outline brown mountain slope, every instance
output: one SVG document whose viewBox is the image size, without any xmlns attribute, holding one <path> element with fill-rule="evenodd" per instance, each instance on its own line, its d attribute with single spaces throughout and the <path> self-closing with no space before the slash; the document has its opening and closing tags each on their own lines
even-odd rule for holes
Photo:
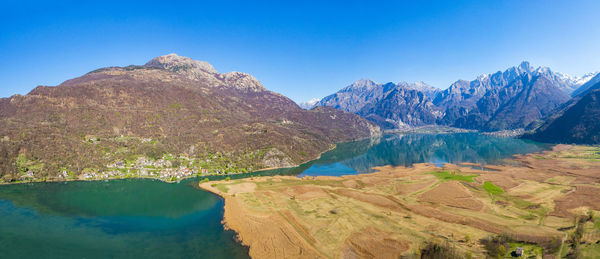
<svg viewBox="0 0 600 259">
<path fill-rule="evenodd" d="M 105 171 L 107 166 L 122 161 L 134 161 L 140 157 L 158 160 L 168 154 L 177 157 L 185 157 L 186 166 L 195 166 L 203 169 L 240 172 L 269 167 L 288 166 L 312 159 L 331 147 L 332 143 L 367 137 L 379 133 L 379 128 L 355 115 L 323 107 L 306 112 L 285 96 L 268 91 L 252 75 L 236 72 L 219 74 L 210 64 L 171 54 L 153 59 L 144 66 L 115 67 L 100 69 L 66 82 L 56 87 L 38 87 L 26 95 L 0 99 L 0 173 L 5 181 L 22 177 L 27 172 L 33 172 L 39 177 L 52 177 L 64 171 L 74 174 Z M 182 165 L 176 158 L 171 167 Z"/>
</svg>

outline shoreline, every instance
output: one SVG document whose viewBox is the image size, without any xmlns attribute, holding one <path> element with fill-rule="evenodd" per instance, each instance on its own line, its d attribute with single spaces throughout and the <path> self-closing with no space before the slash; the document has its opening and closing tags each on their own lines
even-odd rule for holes
<svg viewBox="0 0 600 259">
<path fill-rule="evenodd" d="M 181 181 L 196 178 L 202 178 L 200 177 L 195 176 L 189 177 L 182 178 L 178 181 L 169 181 L 154 177 L 134 177 L 118 178 L 96 179 L 77 179 L 59 180 L 51 179 L 53 180 L 28 181 L 24 181 L 4 183 L 0 183 L 0 186 L 9 185 L 27 184 L 48 183 L 58 183 L 81 182 L 91 182 L 104 181 L 127 180 L 129 179 L 134 180 L 155 180 L 160 181 L 166 183 L 177 183 Z"/>
<path fill-rule="evenodd" d="M 587 152 L 598 147 L 583 146 L 555 145 L 552 150 L 519 155 L 507 159 L 524 165 L 486 165 L 491 171 L 470 168 L 475 164 L 446 164 L 440 168 L 432 164 L 415 164 L 411 167 L 375 167 L 376 172 L 356 175 L 304 177 L 286 176 L 266 176 L 224 181 L 201 182 L 198 187 L 224 198 L 223 227 L 235 231 L 241 244 L 249 247 L 251 258 L 311 258 L 357 256 L 383 254 L 395 257 L 418 254 L 423 244 L 430 242 L 449 242 L 461 253 L 484 256 L 485 250 L 478 240 L 495 235 L 508 234 L 516 245 L 532 243 L 541 249 L 551 240 L 562 239 L 570 230 L 563 230 L 573 224 L 573 217 L 590 209 L 600 211 L 600 201 L 565 202 L 581 188 L 588 192 L 592 191 L 600 195 L 600 189 L 589 183 L 600 182 L 600 160 L 586 157 Z M 584 158 L 573 158 L 574 153 Z M 489 182 L 495 189 L 488 189 Z M 469 236 L 466 242 L 463 236 Z"/>
<path fill-rule="evenodd" d="M 148 179 L 157 180 L 166 183 L 177 183 L 181 181 L 196 178 L 202 179 L 203 178 L 207 178 L 211 181 L 216 181 L 209 178 L 217 178 L 235 177 L 242 176 L 239 178 L 254 177 L 258 177 L 251 174 L 280 169 L 287 169 L 299 167 L 303 165 L 317 160 L 321 158 L 323 154 L 333 150 L 341 143 L 348 143 L 368 139 L 380 137 L 385 135 L 396 134 L 403 134 L 402 132 L 396 131 L 397 132 L 392 131 L 390 132 L 383 132 L 380 135 L 356 139 L 344 142 L 333 144 L 331 148 L 320 153 L 316 158 L 302 162 L 300 164 L 287 167 L 275 167 L 265 168 L 250 172 L 244 173 L 220 174 L 197 176 L 189 176 L 181 178 L 176 181 L 172 181 L 155 177 L 147 177 L 143 176 L 135 177 L 122 177 L 124 178 L 115 177 L 103 179 L 83 179 L 79 178 L 75 179 L 48 179 L 44 180 L 38 179 L 31 181 L 24 180 L 9 182 L 0 182 L 0 186 L 20 184 L 41 183 L 77 182 L 78 181 L 90 181 L 88 182 L 97 181 L 119 180 L 130 179 Z M 447 132 L 445 133 L 439 132 L 419 133 L 414 131 L 412 132 L 405 132 L 411 134 L 431 134 L 462 133 L 477 133 L 485 135 L 485 133 L 468 131 L 469 132 Z M 550 143 L 544 143 L 555 147 L 558 144 Z M 588 146 L 593 147 L 596 145 L 577 145 L 580 146 Z M 477 165 L 484 168 L 488 165 Z M 512 157 L 502 159 L 504 160 L 511 159 Z M 487 164 L 492 166 L 495 164 Z"/>
<path fill-rule="evenodd" d="M 50 179 L 42 180 L 40 179 L 29 181 L 24 180 L 11 182 L 0 182 L 0 186 L 21 184 L 42 183 L 79 182 L 107 181 L 112 180 L 139 179 L 148 179 L 157 180 L 166 183 L 178 183 L 184 180 L 196 178 L 202 179 L 203 178 L 218 177 L 222 177 L 224 178 L 234 176 L 238 176 L 249 175 L 248 177 L 254 177 L 250 174 L 260 173 L 261 172 L 280 169 L 293 168 L 298 167 L 304 164 L 320 159 L 322 155 L 330 151 L 334 150 L 337 146 L 337 144 L 333 144 L 331 148 L 320 153 L 316 158 L 303 162 L 298 165 L 294 165 L 289 167 L 275 167 L 265 168 L 250 172 L 244 173 L 237 173 L 217 175 L 190 176 L 181 178 L 176 181 L 172 181 L 164 179 L 157 177 L 122 177 L 124 178 L 115 177 L 103 179 L 82 179 L 78 178 L 76 179 Z M 357 141 L 369 138 L 362 138 L 362 139 L 347 141 L 350 142 Z M 345 141 L 340 143 L 346 143 Z"/>
</svg>

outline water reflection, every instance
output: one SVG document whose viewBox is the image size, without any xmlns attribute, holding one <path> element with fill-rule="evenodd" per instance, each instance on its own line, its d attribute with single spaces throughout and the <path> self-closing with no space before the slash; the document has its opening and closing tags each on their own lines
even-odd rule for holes
<svg viewBox="0 0 600 259">
<path fill-rule="evenodd" d="M 385 165 L 404 166 L 410 166 L 415 163 L 434 163 L 440 165 L 444 163 L 457 163 L 468 162 L 482 164 L 500 164 L 502 160 L 517 154 L 536 152 L 548 149 L 550 145 L 531 141 L 511 138 L 503 138 L 472 133 L 459 133 L 457 134 L 404 134 L 386 135 L 382 137 L 354 142 L 340 144 L 333 150 L 326 153 L 319 159 L 294 168 L 280 169 L 254 173 L 254 175 L 272 175 L 276 174 L 285 175 L 311 176 L 322 175 L 344 175 L 370 172 L 372 167 Z"/>
</svg>

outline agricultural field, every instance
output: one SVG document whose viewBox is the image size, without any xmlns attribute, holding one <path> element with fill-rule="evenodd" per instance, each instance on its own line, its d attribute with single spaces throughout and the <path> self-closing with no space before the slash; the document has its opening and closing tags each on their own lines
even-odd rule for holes
<svg viewBox="0 0 600 259">
<path fill-rule="evenodd" d="M 376 173 L 337 177 L 304 177 L 276 176 L 201 183 L 201 187 L 225 198 L 225 225 L 238 233 L 241 241 L 250 247 L 250 254 L 253 258 L 294 257 L 379 257 L 418 256 L 422 254 L 440 253 L 449 258 L 511 257 L 518 247 L 523 248 L 524 258 L 540 258 L 553 255 L 598 255 L 600 235 L 600 219 L 596 223 L 596 216 L 600 210 L 600 164 L 597 160 L 599 149 L 592 147 L 558 145 L 551 151 L 513 157 L 508 165 L 486 166 L 485 170 L 479 170 L 467 165 L 445 164 L 442 168 L 431 164 L 416 164 L 412 167 L 375 167 Z"/>
</svg>

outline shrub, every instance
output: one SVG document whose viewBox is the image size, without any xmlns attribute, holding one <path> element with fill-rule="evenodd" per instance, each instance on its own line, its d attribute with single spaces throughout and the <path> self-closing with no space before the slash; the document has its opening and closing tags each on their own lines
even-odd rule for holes
<svg viewBox="0 0 600 259">
<path fill-rule="evenodd" d="M 504 256 L 506 254 L 507 250 L 506 246 L 502 245 L 500 245 L 499 247 L 498 245 L 497 254 L 499 256 Z"/>
<path fill-rule="evenodd" d="M 543 245 L 544 252 L 546 252 L 550 254 L 554 254 L 558 252 L 561 246 L 562 241 L 556 238 L 558 237 L 554 236 L 553 236 L 552 240 L 549 242 Z"/>
<path fill-rule="evenodd" d="M 590 209 L 589 211 L 588 209 L 587 215 L 588 219 L 586 220 L 593 222 L 595 221 L 595 216 L 594 211 Z"/>
<path fill-rule="evenodd" d="M 505 235 L 498 235 L 500 236 L 495 236 L 486 238 L 482 240 L 481 241 L 489 256 L 494 258 L 505 255 L 507 250 L 510 246 L 510 244 L 509 244 L 512 240 L 509 236 Z"/>
<path fill-rule="evenodd" d="M 446 242 L 446 243 L 442 244 L 436 243 L 429 243 L 421 249 L 421 259 L 455 259 L 464 258 L 466 257 L 457 252 L 455 248 Z"/>
<path fill-rule="evenodd" d="M 174 168 L 179 168 L 181 164 L 181 163 L 177 158 L 175 161 L 174 159 L 171 163 L 171 167 Z"/>
</svg>

